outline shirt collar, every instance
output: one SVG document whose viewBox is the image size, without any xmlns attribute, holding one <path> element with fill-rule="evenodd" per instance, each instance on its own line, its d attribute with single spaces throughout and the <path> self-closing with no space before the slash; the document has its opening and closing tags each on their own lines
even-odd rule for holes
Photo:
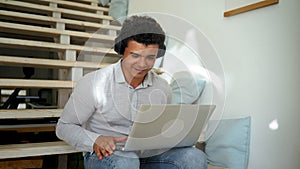
<svg viewBox="0 0 300 169">
<path fill-rule="evenodd" d="M 124 76 L 123 73 L 121 66 L 121 60 L 123 59 L 120 59 L 116 64 L 114 68 L 115 70 L 115 79 L 117 83 L 125 83 L 126 81 Z"/>
<path fill-rule="evenodd" d="M 120 59 L 116 64 L 114 70 L 115 68 L 115 79 L 117 83 L 127 83 L 124 76 L 121 66 L 121 63 L 122 59 Z M 145 88 L 149 86 L 152 86 L 153 72 L 151 71 L 149 71 L 146 76 L 144 80 L 137 88 Z"/>
</svg>

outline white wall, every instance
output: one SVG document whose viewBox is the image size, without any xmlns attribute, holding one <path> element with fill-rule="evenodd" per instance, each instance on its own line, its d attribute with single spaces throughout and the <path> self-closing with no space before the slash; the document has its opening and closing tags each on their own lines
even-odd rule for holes
<svg viewBox="0 0 300 169">
<path fill-rule="evenodd" d="M 209 39 L 215 47 L 220 57 L 224 68 L 226 84 L 226 96 L 224 117 L 238 117 L 250 115 L 252 117 L 251 150 L 250 154 L 249 169 L 300 169 L 300 92 L 299 88 L 300 80 L 300 18 L 300 0 L 280 0 L 279 4 L 226 18 L 222 17 L 225 7 L 225 1 L 215 0 L 188 0 L 184 1 L 166 0 L 153 0 L 149 1 L 139 0 L 130 0 L 129 13 L 150 12 L 162 12 L 182 17 L 196 25 Z M 270 130 L 269 125 L 276 118 L 280 127 L 276 130 Z"/>
</svg>

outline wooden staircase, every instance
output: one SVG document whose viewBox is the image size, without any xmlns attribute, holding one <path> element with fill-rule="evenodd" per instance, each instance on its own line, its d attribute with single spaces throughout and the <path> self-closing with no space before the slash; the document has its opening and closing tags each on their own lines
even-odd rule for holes
<svg viewBox="0 0 300 169">
<path fill-rule="evenodd" d="M 21 76 L 19 79 L 13 78 L 8 75 L 8 78 L 1 78 L 0 72 L 0 89 L 17 87 L 28 88 L 45 88 L 72 89 L 77 81 L 87 72 L 96 69 L 102 68 L 117 61 L 120 57 L 112 50 L 113 42 L 118 30 L 120 30 L 120 26 L 113 24 L 114 19 L 108 15 L 108 7 L 104 7 L 99 4 L 97 0 L 79 0 L 75 1 L 59 0 L 24 0 L 20 1 L 12 0 L 0 0 L 0 65 L 4 67 L 30 67 L 46 69 L 54 69 L 59 73 L 54 77 L 44 77 L 24 80 Z M 61 109 L 64 105 L 65 100 L 57 103 Z M 42 55 L 36 55 L 37 52 L 42 53 Z"/>
<path fill-rule="evenodd" d="M 63 110 L 64 105 L 76 83 L 83 75 L 93 70 L 100 69 L 111 64 L 116 62 L 120 57 L 112 49 L 115 37 L 121 28 L 118 23 L 114 23 L 114 19 L 108 15 L 108 6 L 103 6 L 96 0 L 0 0 L 0 90 L 20 88 L 27 90 L 50 89 L 58 92 L 54 96 L 56 109 L 46 107 L 30 109 L 4 109 L 0 110 L 0 121 L 36 119 L 59 118 Z M 28 142 L 5 144 L 0 145 L 0 169 L 5 168 L 34 168 L 41 167 L 42 159 L 37 156 L 74 153 L 78 152 L 64 142 L 58 140 L 56 141 L 34 142 L 35 143 Z M 0 123 L 0 132 L 5 131 L 15 131 L 16 133 L 39 132 L 55 132 L 55 124 L 25 124 L 4 125 Z M 14 75 L 23 67 L 32 67 L 36 69 L 37 75 L 30 79 L 25 79 L 20 75 Z M 39 75 L 40 70 L 53 72 L 51 77 L 42 73 Z M 222 168 L 209 165 L 209 169 L 220 169 Z M 39 158 L 31 159 L 35 156 Z"/>
<path fill-rule="evenodd" d="M 53 90 L 53 103 L 56 108 L 47 108 L 47 106 L 40 108 L 11 110 L 13 109 L 4 109 L 0 110 L 0 120 L 40 119 L 47 118 L 58 118 L 62 112 L 62 109 L 77 81 L 85 74 L 96 69 L 100 69 L 117 61 L 121 58 L 113 51 L 113 46 L 114 40 L 121 27 L 111 16 L 108 16 L 108 6 L 103 6 L 96 0 L 24 0 L 20 1 L 14 0 L 0 0 L 0 90 L 21 88 L 29 92 L 41 89 L 46 89 Z M 77 152 L 62 141 L 49 142 L 10 144 L 0 145 L 0 166 L 3 159 L 15 158 L 55 154 L 61 154 Z M 54 132 L 55 128 L 52 124 L 47 126 L 38 124 L 22 125 L 4 125 L 0 124 L 0 131 L 9 131 L 14 130 L 18 132 L 25 132 L 32 131 L 37 132 L 50 131 Z M 24 67 L 31 67 L 35 69 L 35 74 L 29 79 L 25 79 L 20 71 Z"/>
</svg>

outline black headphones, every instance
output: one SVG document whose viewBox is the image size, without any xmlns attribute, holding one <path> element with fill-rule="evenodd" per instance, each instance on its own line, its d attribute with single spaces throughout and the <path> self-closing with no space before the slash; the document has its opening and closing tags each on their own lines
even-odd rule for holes
<svg viewBox="0 0 300 169">
<path fill-rule="evenodd" d="M 114 50 L 120 55 L 124 55 L 125 49 L 127 47 L 128 39 L 125 38 L 125 39 L 120 40 L 120 36 L 118 36 L 115 40 Z M 157 57 L 155 58 L 159 58 L 165 55 L 166 47 L 164 43 L 162 46 L 159 46 L 159 51 L 158 49 Z"/>
</svg>

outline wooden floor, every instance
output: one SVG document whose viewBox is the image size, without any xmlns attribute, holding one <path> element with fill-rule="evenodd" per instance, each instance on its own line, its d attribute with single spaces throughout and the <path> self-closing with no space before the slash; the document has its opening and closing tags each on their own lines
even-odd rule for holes
<svg viewBox="0 0 300 169">
<path fill-rule="evenodd" d="M 40 157 L 33 157 L 29 158 L 25 158 L 21 159 L 0 160 L 0 169 L 21 169 L 38 168 L 42 168 L 42 158 Z"/>
</svg>

